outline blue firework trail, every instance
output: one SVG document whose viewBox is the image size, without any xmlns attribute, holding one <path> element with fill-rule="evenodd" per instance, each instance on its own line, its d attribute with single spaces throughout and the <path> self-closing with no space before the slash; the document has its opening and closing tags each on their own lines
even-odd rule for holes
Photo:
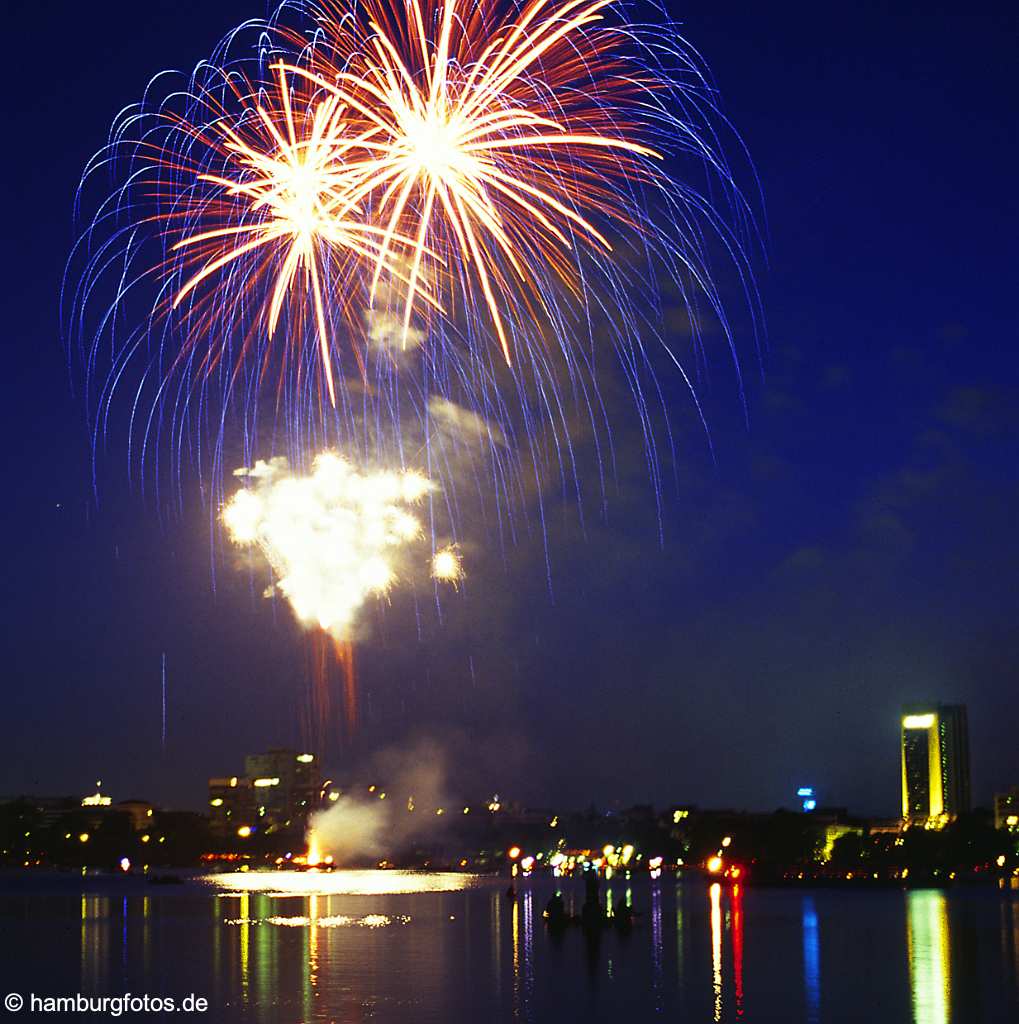
<svg viewBox="0 0 1019 1024">
<path fill-rule="evenodd" d="M 107 143 L 86 166 L 75 204 L 82 230 L 70 258 L 61 301 L 72 364 L 81 368 L 93 432 L 93 464 L 123 430 L 129 470 L 145 488 L 170 489 L 178 499 L 194 474 L 215 522 L 233 468 L 282 454 L 297 468 L 331 447 L 356 464 L 419 469 L 439 485 L 429 508 L 433 549 L 466 533 L 494 533 L 502 545 L 515 543 L 535 513 L 543 535 L 548 502 L 596 493 L 602 505 L 615 469 L 608 378 L 625 382 L 641 429 L 652 493 L 660 504 L 664 469 L 675 457 L 666 374 L 678 376 L 699 414 L 695 384 L 709 360 L 704 338 L 713 324 L 739 373 L 735 329 L 713 269 L 724 263 L 757 345 L 762 318 L 752 267 L 758 239 L 756 178 L 738 137 L 725 119 L 705 64 L 662 11 L 641 22 L 624 2 L 399 0 L 284 2 L 269 19 L 239 25 L 190 75 L 162 72 L 114 122 Z M 469 108 L 500 127 L 452 139 L 453 155 L 413 152 L 414 118 Z M 594 450 L 597 484 L 586 481 L 576 446 Z M 458 209 L 458 182 L 445 179 L 472 160 Z M 514 77 L 515 46 L 533 55 Z M 686 331 L 666 321 L 680 308 Z"/>
</svg>

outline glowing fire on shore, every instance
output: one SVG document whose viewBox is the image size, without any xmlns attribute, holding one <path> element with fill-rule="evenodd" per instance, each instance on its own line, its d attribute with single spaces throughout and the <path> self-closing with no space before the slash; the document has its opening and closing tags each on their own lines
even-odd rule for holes
<svg viewBox="0 0 1019 1024">
<path fill-rule="evenodd" d="M 292 864 L 299 867 L 329 869 L 333 867 L 334 860 L 332 855 L 324 853 L 319 839 L 314 830 L 309 830 L 307 837 L 307 850 L 305 854 L 294 856 L 291 861 Z M 277 864 L 282 864 L 282 858 L 277 860 Z"/>
<path fill-rule="evenodd" d="M 306 864 L 310 867 L 315 867 L 321 865 L 332 865 L 333 861 L 332 856 L 324 854 L 317 835 L 315 831 L 311 830 L 308 834 L 308 845 L 306 857 Z"/>
</svg>

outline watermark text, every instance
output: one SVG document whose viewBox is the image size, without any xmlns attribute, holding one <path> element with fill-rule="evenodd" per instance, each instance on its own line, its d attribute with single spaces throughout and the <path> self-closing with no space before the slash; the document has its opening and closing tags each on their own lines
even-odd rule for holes
<svg viewBox="0 0 1019 1024">
<path fill-rule="evenodd" d="M 205 1013 L 209 1007 L 208 999 L 193 993 L 182 997 L 142 995 L 137 995 L 130 992 L 115 996 L 100 996 L 77 993 L 72 995 L 52 996 L 30 993 L 26 996 L 13 992 L 4 996 L 3 1005 L 8 1012 L 15 1013 L 25 1010 L 30 1013 L 88 1013 L 101 1014 L 116 1018 L 128 1014 L 161 1013 Z"/>
</svg>

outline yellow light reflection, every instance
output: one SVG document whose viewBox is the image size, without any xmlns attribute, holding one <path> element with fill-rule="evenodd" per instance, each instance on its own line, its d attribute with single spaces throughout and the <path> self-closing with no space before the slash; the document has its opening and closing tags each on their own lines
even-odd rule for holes
<svg viewBox="0 0 1019 1024">
<path fill-rule="evenodd" d="M 151 897 L 145 896 L 142 900 L 143 925 L 142 931 L 143 964 L 147 973 L 151 968 L 151 929 L 152 925 L 151 916 Z M 218 939 L 218 930 L 213 933 Z"/>
<path fill-rule="evenodd" d="M 318 923 L 319 919 L 318 906 L 318 895 L 311 895 L 309 899 L 309 918 L 310 922 L 309 935 L 308 963 L 309 971 L 309 982 L 312 987 L 316 986 L 318 963 Z"/>
<path fill-rule="evenodd" d="M 307 944 L 303 975 L 304 1015 L 305 1020 L 311 1019 L 313 1010 L 313 1000 L 317 982 L 318 958 L 318 922 L 319 918 L 318 903 L 319 896 L 313 894 L 308 897 L 307 932 Z"/>
<path fill-rule="evenodd" d="M 521 960 L 522 974 L 521 1001 L 521 1013 L 524 1021 L 529 1021 L 533 1018 L 530 1010 L 530 999 L 533 986 L 533 978 L 534 974 L 533 963 L 534 938 L 533 929 L 533 892 L 525 891 L 522 896 L 522 956 Z"/>
<path fill-rule="evenodd" d="M 241 921 L 239 947 L 240 955 L 242 1000 L 247 1003 L 248 998 L 249 976 L 250 930 L 250 894 L 244 891 L 240 897 L 238 915 Z"/>
<path fill-rule="evenodd" d="M 494 892 L 491 898 L 492 912 L 491 916 L 492 928 L 492 959 L 493 985 L 496 996 L 501 996 L 502 966 L 501 950 L 502 946 L 502 927 L 501 922 L 502 896 L 501 892 Z"/>
<path fill-rule="evenodd" d="M 280 895 L 383 895 L 425 892 L 453 892 L 475 887 L 483 882 L 480 876 L 456 872 L 423 873 L 404 870 L 356 870 L 352 869 L 327 872 L 266 871 L 225 873 L 203 876 L 200 881 L 221 891 L 246 892 L 258 892 L 269 896 Z"/>
<path fill-rule="evenodd" d="M 946 897 L 940 890 L 913 890 L 907 894 L 907 948 L 914 1024 L 949 1024 L 951 1004 L 949 941 L 949 929 Z"/>
<path fill-rule="evenodd" d="M 111 965 L 110 948 L 110 939 L 111 931 L 109 926 L 110 900 L 105 896 L 83 896 L 80 905 L 81 921 L 81 977 L 82 991 L 102 991 L 106 984 L 106 979 Z"/>
<path fill-rule="evenodd" d="M 513 980 L 513 1014 L 515 1019 L 519 1018 L 520 1012 L 521 966 L 520 929 L 520 915 L 519 900 L 514 900 L 512 905 L 511 920 L 512 946 Z"/>
<path fill-rule="evenodd" d="M 86 966 L 86 945 L 87 929 L 86 925 L 88 914 L 87 900 L 86 896 L 82 893 L 80 905 L 80 975 L 84 979 Z"/>
<path fill-rule="evenodd" d="M 254 1004 L 265 1007 L 274 997 L 278 990 L 279 952 L 279 929 L 271 927 L 262 927 L 259 923 L 252 932 L 252 949 L 254 968 L 252 976 Z M 266 895 L 259 894 L 254 897 L 254 917 L 259 921 L 270 916 L 269 912 L 274 905 Z"/>
<path fill-rule="evenodd" d="M 684 984 L 684 926 L 682 904 L 682 888 L 677 884 L 675 893 L 676 911 L 676 937 L 677 959 L 677 976 L 680 986 Z"/>
<path fill-rule="evenodd" d="M 720 898 L 721 890 L 720 884 L 716 882 L 710 886 L 709 891 L 711 909 L 710 913 L 711 927 L 713 992 L 714 996 L 714 1011 L 713 1020 L 719 1023 L 722 1019 L 722 928 Z"/>
</svg>

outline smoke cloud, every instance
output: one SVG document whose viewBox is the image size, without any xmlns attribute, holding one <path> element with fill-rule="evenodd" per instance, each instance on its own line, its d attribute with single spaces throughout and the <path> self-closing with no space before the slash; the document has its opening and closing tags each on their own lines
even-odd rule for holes
<svg viewBox="0 0 1019 1024">
<path fill-rule="evenodd" d="M 390 274 L 381 279 L 376 289 L 372 306 L 365 314 L 368 342 L 373 347 L 393 355 L 420 348 L 425 339 L 426 331 L 409 324 L 405 326 L 407 286 L 399 279 Z M 429 291 L 428 275 L 424 267 L 418 270 L 418 287 Z M 400 260 L 396 263 L 405 275 L 410 269 L 410 261 Z"/>
<path fill-rule="evenodd" d="M 464 441 L 478 441 L 500 446 L 505 446 L 505 437 L 498 425 L 475 413 L 443 397 L 433 396 L 429 401 L 429 411 L 433 418 L 443 427 L 456 434 Z"/>
<path fill-rule="evenodd" d="M 321 852 L 332 855 L 336 864 L 341 866 L 394 857 L 413 844 L 437 838 L 455 817 L 445 795 L 445 755 L 433 741 L 421 741 L 405 749 L 386 751 L 376 757 L 370 770 L 362 774 L 362 781 L 350 792 L 344 794 L 329 808 L 312 816 L 309 826 L 309 843 L 312 833 Z"/>
</svg>

